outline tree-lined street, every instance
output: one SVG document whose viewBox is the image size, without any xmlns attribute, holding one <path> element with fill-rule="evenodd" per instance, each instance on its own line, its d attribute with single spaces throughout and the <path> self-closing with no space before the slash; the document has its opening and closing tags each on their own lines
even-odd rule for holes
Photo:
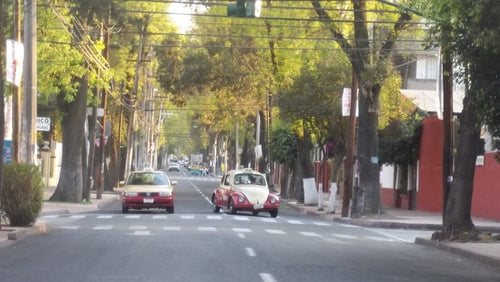
<svg viewBox="0 0 500 282">
<path fill-rule="evenodd" d="M 286 204 L 282 205 L 278 218 L 271 218 L 267 215 L 253 216 L 249 213 L 231 215 L 226 212 L 214 214 L 207 198 L 218 183 L 218 178 L 186 176 L 184 171 L 171 173 L 171 178 L 178 181 L 176 188 L 176 213 L 168 214 L 163 211 L 138 211 L 122 214 L 119 200 L 100 211 L 70 214 L 48 214 L 39 219 L 50 223 L 54 229 L 49 233 L 27 238 L 13 245 L 0 249 L 0 281 L 138 281 L 359 281 L 497 281 L 500 276 L 499 270 L 434 249 L 413 244 L 415 237 L 428 237 L 432 231 L 370 229 L 331 222 L 301 214 Z"/>
</svg>

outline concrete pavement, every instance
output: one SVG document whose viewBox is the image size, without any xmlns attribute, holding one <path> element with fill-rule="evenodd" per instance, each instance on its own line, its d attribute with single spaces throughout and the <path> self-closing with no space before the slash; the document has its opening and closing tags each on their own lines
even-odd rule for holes
<svg viewBox="0 0 500 282">
<path fill-rule="evenodd" d="M 355 218 L 341 217 L 340 213 L 342 206 L 342 196 L 337 196 L 335 213 L 327 213 L 328 196 L 326 193 L 322 211 L 318 206 L 306 206 L 295 201 L 282 199 L 282 205 L 287 204 L 305 214 L 332 221 L 348 224 L 377 228 L 440 230 L 442 221 L 442 214 L 419 211 L 387 208 L 384 214 L 368 217 Z M 430 240 L 430 238 L 417 238 L 415 243 L 454 253 L 467 258 L 476 260 L 500 268 L 500 241 L 489 243 L 472 243 L 438 242 Z M 119 192 L 103 192 L 101 199 L 97 199 L 94 191 L 92 191 L 90 203 L 61 203 L 44 201 L 40 216 L 59 213 L 78 213 L 98 210 L 119 198 Z M 3 225 L 0 231 L 0 247 L 10 244 L 27 236 L 50 231 L 52 227 L 39 219 L 32 227 L 14 227 Z M 497 235 L 500 235 L 500 222 L 486 219 L 474 218 L 473 221 L 477 229 Z M 46 200 L 52 195 L 54 188 L 46 188 L 43 199 Z"/>
</svg>

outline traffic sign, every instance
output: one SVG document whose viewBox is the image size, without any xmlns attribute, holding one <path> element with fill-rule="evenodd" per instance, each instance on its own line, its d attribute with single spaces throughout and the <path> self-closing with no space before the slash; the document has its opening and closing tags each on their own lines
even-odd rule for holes
<svg viewBox="0 0 500 282">
<path fill-rule="evenodd" d="M 50 131 L 50 117 L 37 117 L 36 121 L 36 125 L 37 131 Z"/>
</svg>

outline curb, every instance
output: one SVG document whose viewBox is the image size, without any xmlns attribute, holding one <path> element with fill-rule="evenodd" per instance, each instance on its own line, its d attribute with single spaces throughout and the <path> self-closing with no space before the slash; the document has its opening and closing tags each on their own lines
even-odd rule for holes
<svg viewBox="0 0 500 282">
<path fill-rule="evenodd" d="M 500 263 L 500 260 L 495 258 L 471 252 L 455 247 L 446 244 L 441 242 L 420 238 L 415 238 L 415 244 L 421 245 L 434 248 L 451 253 L 458 255 L 465 258 L 470 259 L 481 262 L 490 266 L 499 267 Z"/>
<path fill-rule="evenodd" d="M 34 225 L 28 228 L 20 228 L 16 230 L 9 232 L 7 235 L 8 240 L 20 240 L 32 235 L 47 233 L 51 231 L 52 230 L 52 226 L 46 223 L 35 223 Z"/>
</svg>

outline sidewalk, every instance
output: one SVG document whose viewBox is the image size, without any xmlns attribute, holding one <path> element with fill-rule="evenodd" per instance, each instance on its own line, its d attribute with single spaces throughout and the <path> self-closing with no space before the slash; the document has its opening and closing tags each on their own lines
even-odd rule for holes
<svg viewBox="0 0 500 282">
<path fill-rule="evenodd" d="M 442 218 L 441 214 L 410 210 L 387 208 L 384 214 L 369 217 L 355 218 L 341 217 L 342 197 L 337 195 L 335 213 L 327 213 L 328 193 L 326 193 L 322 211 L 318 211 L 318 205 L 306 206 L 291 200 L 282 199 L 282 205 L 286 204 L 305 214 L 332 221 L 348 224 L 376 228 L 420 229 L 429 230 L 437 230 L 441 229 Z M 456 243 L 431 241 L 430 238 L 417 238 L 415 243 L 426 246 L 436 248 L 488 264 L 494 267 L 500 267 L 500 241 L 493 243 Z M 91 191 L 91 203 L 58 203 L 44 201 L 42 209 L 40 216 L 61 213 L 75 213 L 96 211 L 120 197 L 118 192 L 103 192 L 101 199 L 96 199 L 95 191 Z M 0 247 L 31 235 L 48 232 L 52 229 L 50 225 L 38 220 L 32 227 L 12 227 L 3 225 L 0 231 Z M 500 222 L 491 220 L 473 218 L 473 222 L 478 230 L 500 235 Z M 47 188 L 44 194 L 45 201 L 52 195 L 54 188 Z"/>
<path fill-rule="evenodd" d="M 358 218 L 341 217 L 342 203 L 342 195 L 337 195 L 335 203 L 335 213 L 327 213 L 328 207 L 328 200 L 329 194 L 325 193 L 323 204 L 324 208 L 320 211 L 318 205 L 308 206 L 298 203 L 294 200 L 282 200 L 282 204 L 285 203 L 293 207 L 302 213 L 311 215 L 316 217 L 341 223 L 362 226 L 372 228 L 385 228 L 408 229 L 431 230 L 440 231 L 442 224 L 442 215 L 439 213 L 433 213 L 421 211 L 400 209 L 385 207 L 384 214 Z M 463 243 L 433 241 L 428 238 L 416 238 L 415 243 L 453 253 L 469 259 L 480 261 L 489 265 L 500 268 L 500 240 L 492 243 L 473 242 Z M 473 222 L 477 230 L 490 233 L 496 235 L 500 235 L 500 222 L 498 221 L 476 218 L 472 218 Z"/>
<path fill-rule="evenodd" d="M 42 209 L 39 216 L 63 213 L 76 213 L 96 211 L 112 202 L 113 201 L 119 198 L 119 192 L 109 192 L 107 191 L 103 193 L 101 199 L 96 199 L 96 191 L 91 191 L 90 203 L 74 203 L 52 202 L 47 201 L 54 192 L 56 188 L 52 187 L 44 188 L 44 201 L 42 205 Z M 3 221 L 0 231 L 0 247 L 13 243 L 14 241 L 22 239 L 27 236 L 49 232 L 53 227 L 39 219 L 31 227 L 16 227 L 6 226 Z"/>
</svg>

